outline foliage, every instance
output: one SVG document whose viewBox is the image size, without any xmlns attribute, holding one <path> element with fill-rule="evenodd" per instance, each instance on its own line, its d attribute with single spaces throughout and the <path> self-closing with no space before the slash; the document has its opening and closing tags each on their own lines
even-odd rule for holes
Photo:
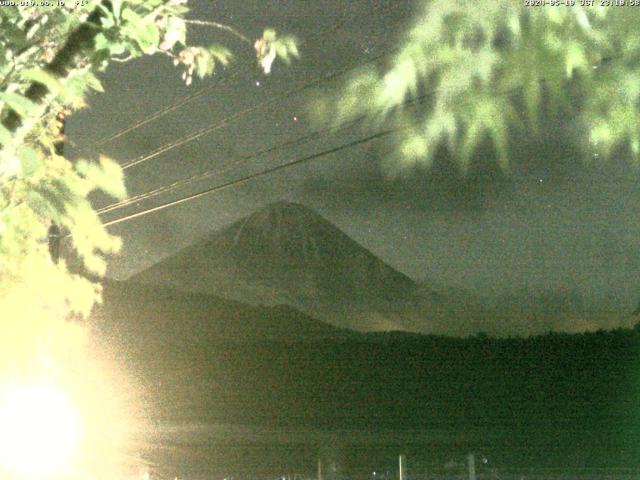
<svg viewBox="0 0 640 480">
<path fill-rule="evenodd" d="M 126 196 L 122 172 L 115 162 L 103 157 L 71 163 L 60 154 L 59 144 L 62 140 L 60 111 L 70 112 L 85 105 L 84 98 L 90 90 L 101 91 L 101 83 L 96 75 L 112 61 L 127 61 L 144 55 L 159 54 L 167 56 L 186 69 L 183 78 L 188 85 L 194 73 L 201 78 L 212 74 L 217 66 L 231 61 L 231 52 L 221 45 L 200 47 L 187 45 L 187 8 L 184 0 L 116 0 L 71 2 L 55 8 L 24 6 L 5 6 L 0 11 L 0 308 L 3 319 L 11 317 L 15 324 L 27 325 L 38 311 L 64 318 L 71 311 L 85 316 L 99 297 L 100 285 L 79 275 L 83 270 L 99 277 L 106 271 L 104 255 L 117 252 L 121 242 L 105 230 L 89 199 L 91 192 L 101 191 L 120 199 Z M 47 242 L 47 232 L 52 222 L 57 225 L 82 265 L 72 270 L 63 259 L 55 264 L 50 258 Z M 291 54 L 297 54 L 294 41 L 283 51 L 275 47 L 277 55 L 288 61 Z M 268 47 L 279 42 L 275 32 L 263 40 Z"/>
<path fill-rule="evenodd" d="M 586 138 L 584 143 L 599 154 L 611 155 L 616 148 L 628 146 L 637 161 L 640 154 L 640 41 L 640 9 L 627 1 L 625 6 L 582 6 L 571 0 L 552 1 L 546 6 L 531 7 L 522 1 L 505 0 L 477 2 L 469 1 L 426 0 L 387 70 L 381 72 L 373 66 L 360 71 L 330 103 L 332 115 L 337 111 L 338 122 L 363 115 L 378 120 L 391 118 L 401 130 L 400 147 L 404 164 L 423 162 L 429 165 L 439 145 L 444 144 L 457 153 L 461 166 L 466 169 L 474 152 L 485 138 L 490 138 L 502 166 L 507 169 L 509 135 L 513 128 L 522 128 L 529 132 L 538 132 L 541 108 L 559 111 L 572 110 L 578 117 Z"/>
<path fill-rule="evenodd" d="M 255 42 L 254 47 L 257 53 L 259 61 L 265 73 L 270 74 L 271 66 L 276 57 L 282 58 L 289 65 L 292 57 L 298 58 L 299 54 L 297 47 L 297 42 L 295 38 L 291 36 L 278 37 L 277 33 L 272 29 L 266 29 L 262 37 Z"/>
</svg>

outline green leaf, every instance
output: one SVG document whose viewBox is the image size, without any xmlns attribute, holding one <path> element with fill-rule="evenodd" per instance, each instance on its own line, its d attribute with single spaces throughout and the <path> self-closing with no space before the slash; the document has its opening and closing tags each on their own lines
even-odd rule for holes
<svg viewBox="0 0 640 480">
<path fill-rule="evenodd" d="M 17 113 L 22 117 L 28 117 L 38 109 L 38 105 L 22 95 L 16 93 L 10 92 L 4 92 L 0 94 L 0 101 L 4 102 Z"/>
<path fill-rule="evenodd" d="M 150 11 L 166 2 L 163 1 L 165 0 L 145 0 L 144 4 L 148 7 L 149 11 Z"/>
<path fill-rule="evenodd" d="M 100 81 L 94 74 L 89 71 L 87 71 L 84 75 L 84 79 L 86 83 L 87 87 L 99 92 L 104 92 L 104 90 Z"/>
<path fill-rule="evenodd" d="M 565 59 L 566 76 L 571 78 L 575 69 L 585 69 L 587 66 L 587 59 L 585 53 L 584 46 L 576 42 L 572 42 L 567 48 L 566 52 Z"/>
<path fill-rule="evenodd" d="M 186 14 L 190 12 L 190 8 L 186 6 L 177 4 L 179 5 L 171 5 L 170 10 L 171 8 L 171 13 L 176 16 L 184 17 Z M 162 3 L 162 0 L 159 0 L 159 3 Z"/>
<path fill-rule="evenodd" d="M 124 179 L 121 167 L 115 162 L 105 157 L 101 157 L 99 163 L 91 162 L 83 160 L 76 162 L 75 169 L 80 175 L 95 185 L 95 187 L 116 198 L 121 199 L 126 197 L 126 190 L 124 184 Z"/>
<path fill-rule="evenodd" d="M 270 43 L 275 41 L 277 37 L 276 31 L 273 29 L 265 29 L 262 37 L 264 40 Z"/>
<path fill-rule="evenodd" d="M 61 178 L 56 179 L 47 179 L 32 187 L 28 192 L 27 198 L 33 208 L 40 215 L 49 219 L 57 219 L 68 211 L 77 201 L 77 195 L 71 189 Z"/>
<path fill-rule="evenodd" d="M 215 60 L 223 64 L 224 66 L 228 64 L 233 55 L 230 50 L 223 46 L 218 44 L 210 45 L 207 50 Z"/>
<path fill-rule="evenodd" d="M 524 100 L 529 124 L 533 128 L 535 132 L 539 132 L 539 122 L 538 118 L 539 114 L 539 107 L 541 99 L 541 87 L 540 80 L 536 77 L 534 77 L 526 83 L 524 87 Z"/>
<path fill-rule="evenodd" d="M 41 168 L 44 163 L 42 152 L 26 146 L 22 146 L 18 151 L 18 157 L 21 163 L 22 175 L 28 178 L 32 176 Z"/>
<path fill-rule="evenodd" d="M 34 69 L 28 69 L 20 73 L 23 79 L 32 81 L 40 83 L 46 87 L 50 92 L 57 95 L 63 89 L 63 85 L 56 77 L 42 69 L 32 68 Z"/>
<path fill-rule="evenodd" d="M 113 27 L 117 24 L 117 20 L 115 19 L 113 14 L 111 10 L 101 3 L 97 5 L 97 8 L 101 10 L 103 14 L 100 20 L 100 24 L 104 30 L 109 29 Z"/>
<path fill-rule="evenodd" d="M 186 43 L 186 22 L 181 18 L 172 16 L 168 19 L 163 41 L 160 47 L 163 50 L 170 50 L 177 43 L 178 43 L 184 46 Z"/>
<path fill-rule="evenodd" d="M 489 128 L 489 132 L 494 144 L 497 154 L 499 163 L 502 169 L 506 171 L 508 168 L 509 163 L 507 130 L 506 125 L 503 119 L 496 119 Z"/>
<path fill-rule="evenodd" d="M 148 53 L 153 53 L 153 49 L 157 47 L 160 41 L 160 33 L 153 19 L 145 19 L 129 8 L 125 8 L 122 13 L 122 18 L 127 24 L 123 31 L 126 36 L 137 42 L 142 51 Z"/>
<path fill-rule="evenodd" d="M 107 51 L 109 55 L 108 59 L 112 56 L 117 56 L 123 54 L 127 49 L 127 44 L 117 39 L 113 38 L 104 31 L 97 34 L 94 41 L 95 50 L 99 52 Z"/>
<path fill-rule="evenodd" d="M 12 134 L 7 128 L 0 124 L 0 145 L 4 145 L 5 146 L 11 143 L 13 135 Z"/>
<path fill-rule="evenodd" d="M 148 51 L 157 47 L 160 41 L 160 33 L 158 28 L 153 21 L 145 21 L 143 25 L 138 32 L 137 40 L 140 46 L 143 51 Z"/>
<path fill-rule="evenodd" d="M 291 57 L 299 58 L 299 52 L 297 46 L 297 41 L 294 37 L 289 36 L 285 37 L 276 38 L 271 41 L 272 46 L 276 49 L 276 54 L 278 58 L 282 59 L 285 63 L 290 64 L 291 62 Z"/>
<path fill-rule="evenodd" d="M 127 43 L 121 42 L 117 42 L 119 43 L 113 43 L 110 48 L 110 54 L 113 56 L 118 56 L 123 54 L 127 51 L 128 47 Z"/>
<path fill-rule="evenodd" d="M 575 12 L 575 17 L 579 26 L 584 30 L 587 31 L 591 30 L 591 25 L 587 16 L 583 8 L 572 8 Z"/>
<path fill-rule="evenodd" d="M 460 151 L 460 159 L 462 171 L 466 173 L 468 171 L 472 154 L 479 142 L 479 139 L 483 130 L 481 125 L 477 120 L 468 125 L 466 128 Z"/>
<path fill-rule="evenodd" d="M 20 50 L 28 44 L 28 40 L 25 32 L 20 28 L 13 22 L 5 18 L 0 24 L 1 28 L 2 35 L 12 47 L 16 50 Z"/>
<path fill-rule="evenodd" d="M 214 68 L 214 59 L 208 51 L 201 49 L 198 54 L 195 58 L 195 65 L 196 69 L 195 71 L 198 77 L 202 79 L 207 75 L 213 72 Z"/>
<path fill-rule="evenodd" d="M 96 50 L 110 50 L 113 42 L 108 39 L 104 32 L 101 32 L 96 35 L 94 39 L 94 45 Z"/>
<path fill-rule="evenodd" d="M 111 0 L 111 1 L 113 16 L 116 20 L 116 23 L 120 17 L 121 13 L 122 4 L 122 0 Z"/>
<path fill-rule="evenodd" d="M 121 18 L 127 22 L 132 24 L 134 26 L 138 26 L 142 24 L 143 23 L 143 19 L 134 11 L 130 8 L 125 8 L 122 12 Z"/>
<path fill-rule="evenodd" d="M 410 136 L 406 138 L 401 147 L 401 151 L 404 156 L 411 160 L 418 160 L 423 157 L 427 156 L 428 147 L 426 142 L 424 136 L 419 133 L 415 133 Z"/>
</svg>

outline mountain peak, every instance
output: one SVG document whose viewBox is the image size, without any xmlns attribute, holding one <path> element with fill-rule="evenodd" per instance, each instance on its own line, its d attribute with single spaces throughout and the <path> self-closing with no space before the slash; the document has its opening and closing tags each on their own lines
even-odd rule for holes
<svg viewBox="0 0 640 480">
<path fill-rule="evenodd" d="M 279 200 L 268 204 L 260 210 L 266 211 L 279 212 L 289 212 L 312 211 L 312 209 L 302 204 L 285 200 Z"/>
<path fill-rule="evenodd" d="M 312 209 L 301 204 L 287 201 L 278 201 L 269 204 L 258 210 L 239 222 L 246 227 L 251 226 L 260 229 L 268 229 L 288 235 L 292 233 L 292 230 L 309 229 L 320 224 L 336 229 L 319 214 Z"/>
<path fill-rule="evenodd" d="M 401 327 L 393 321 L 387 321 L 389 317 L 404 318 L 406 308 L 412 308 L 417 286 L 411 279 L 391 267 L 311 208 L 301 204 L 287 201 L 278 201 L 267 205 L 224 229 L 210 234 L 200 242 L 163 261 L 138 275 L 136 279 L 142 283 L 168 284 L 181 289 L 219 295 L 254 304 L 289 304 L 316 318 L 334 321 L 339 325 L 365 329 L 375 328 L 373 322 L 389 329 Z M 357 317 L 363 320 L 360 324 L 355 321 Z"/>
</svg>

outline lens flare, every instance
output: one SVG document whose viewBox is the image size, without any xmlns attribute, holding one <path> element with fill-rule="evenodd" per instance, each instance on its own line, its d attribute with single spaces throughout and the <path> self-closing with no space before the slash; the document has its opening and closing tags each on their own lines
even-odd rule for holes
<svg viewBox="0 0 640 480">
<path fill-rule="evenodd" d="M 4 388 L 0 394 L 0 467 L 11 475 L 32 478 L 58 474 L 65 470 L 70 464 L 81 440 L 81 430 L 80 419 L 72 404 L 62 391 L 53 384 L 39 384 L 11 385 Z"/>
<path fill-rule="evenodd" d="M 82 322 L 65 320 L 64 312 L 34 300 L 33 287 L 17 285 L 7 291 L 0 291 L 0 456 L 0 480 L 47 480 L 76 479 L 109 480 L 128 478 L 145 462 L 142 456 L 148 447 L 145 442 L 147 427 L 143 385 L 129 371 L 117 348 L 102 337 L 93 318 Z"/>
</svg>

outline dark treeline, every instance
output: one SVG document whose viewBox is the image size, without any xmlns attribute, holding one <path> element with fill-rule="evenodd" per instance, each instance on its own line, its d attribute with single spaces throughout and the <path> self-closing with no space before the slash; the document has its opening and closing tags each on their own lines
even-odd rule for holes
<svg viewBox="0 0 640 480">
<path fill-rule="evenodd" d="M 634 331 L 620 331 L 577 335 L 549 335 L 524 339 L 513 339 L 416 337 L 399 334 L 374 334 L 317 341 L 286 342 L 270 341 L 245 343 L 230 341 L 194 346 L 173 351 L 169 345 L 164 346 L 161 354 L 139 359 L 143 372 L 161 381 L 158 396 L 165 388 L 175 400 L 162 414 L 179 417 L 190 416 L 218 421 L 233 419 L 242 423 L 270 423 L 312 425 L 322 427 L 364 427 L 372 425 L 389 427 L 478 426 L 486 425 L 513 428 L 585 428 L 601 430 L 620 429 L 634 423 L 640 406 L 640 336 Z"/>
<path fill-rule="evenodd" d="M 145 387 L 149 408 L 147 412 L 156 422 L 187 422 L 328 430 L 340 429 L 445 432 L 443 442 L 467 442 L 481 449 L 492 443 L 492 451 L 512 452 L 514 457 L 528 458 L 531 451 L 537 452 L 535 462 L 563 463 L 567 458 L 576 458 L 576 464 L 640 466 L 640 328 L 577 334 L 552 333 L 526 338 L 492 338 L 485 335 L 457 338 L 395 332 L 361 333 L 338 329 L 308 317 L 289 307 L 254 307 L 209 296 L 129 285 L 107 287 L 104 306 L 95 318 L 103 345 L 111 345 Z"/>
<path fill-rule="evenodd" d="M 393 332 L 385 333 L 359 333 L 340 330 L 315 321 L 288 307 L 253 307 L 203 296 L 184 301 L 184 295 L 154 290 L 154 301 L 128 287 L 126 295 L 109 294 L 99 324 L 109 344 L 113 345 L 147 384 L 159 417 L 255 424 L 268 423 L 310 425 L 320 427 L 396 427 L 503 426 L 509 429 L 586 429 L 598 431 L 640 430 L 640 331 L 623 329 L 580 334 L 551 334 L 526 338 L 489 338 L 485 334 L 463 339 Z"/>
</svg>

